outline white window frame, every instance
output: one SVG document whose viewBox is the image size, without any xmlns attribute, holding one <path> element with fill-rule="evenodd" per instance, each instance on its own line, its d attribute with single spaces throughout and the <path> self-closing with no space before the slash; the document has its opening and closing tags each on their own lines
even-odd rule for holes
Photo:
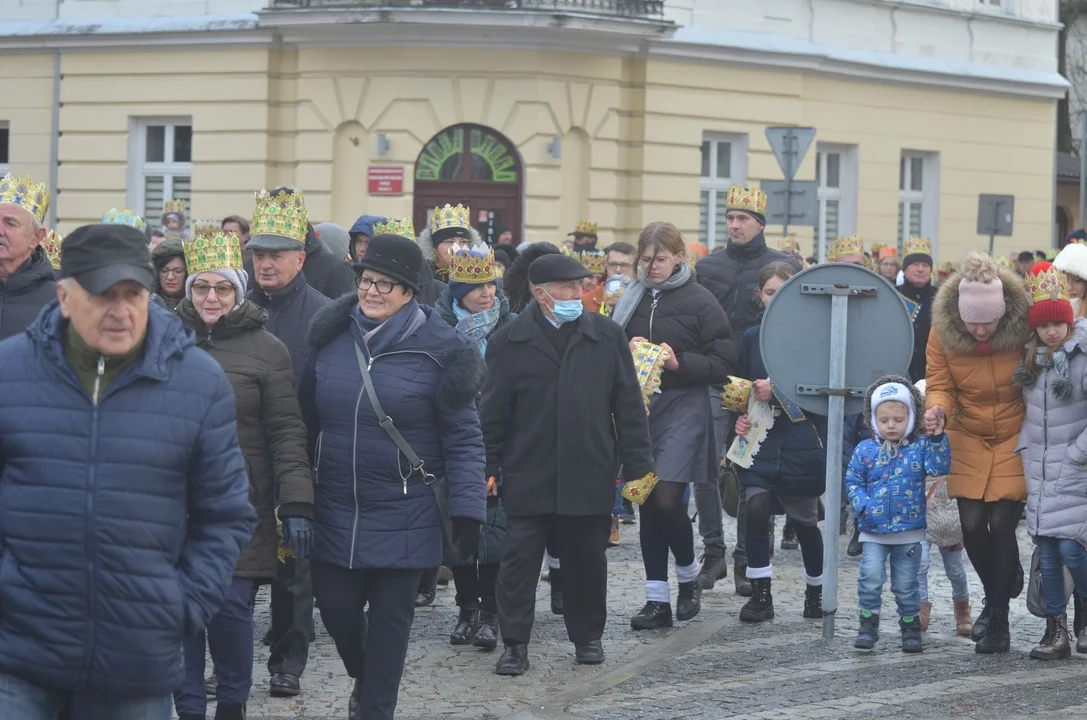
<svg viewBox="0 0 1087 720">
<path fill-rule="evenodd" d="M 818 234 L 815 238 L 815 250 L 820 263 L 826 262 L 826 249 L 837 239 L 826 235 L 827 200 L 838 200 L 838 221 L 837 236 L 847 237 L 856 233 L 858 185 L 858 146 L 829 143 L 817 143 L 818 163 L 820 174 L 817 178 L 818 220 Z M 839 156 L 839 188 L 830 188 L 826 186 L 828 162 L 828 157 L 831 153 Z"/>
<path fill-rule="evenodd" d="M 7 121 L 0 121 L 0 129 L 4 129 L 8 130 L 8 146 L 6 149 L 9 162 L 10 164 L 11 140 L 11 136 L 10 123 Z M 0 163 L 0 176 L 7 174 L 9 171 L 9 164 Z"/>
<path fill-rule="evenodd" d="M 716 213 L 717 194 L 726 193 L 732 185 L 746 185 L 747 175 L 748 136 L 744 134 L 705 131 L 701 142 L 711 144 L 710 171 L 716 172 L 718 153 L 723 143 L 728 143 L 730 150 L 730 166 L 731 176 L 727 178 L 703 177 L 700 170 L 700 206 L 702 191 L 708 191 L 706 230 L 705 242 L 711 250 L 719 244 L 723 245 L 728 242 L 727 227 L 718 231 Z"/>
<path fill-rule="evenodd" d="M 157 225 L 159 218 L 146 218 L 145 177 L 160 175 L 164 177 L 163 200 L 173 199 L 173 181 L 175 176 L 187 176 L 190 180 L 190 197 L 193 166 L 193 162 L 174 162 L 172 157 L 174 144 L 174 128 L 178 126 L 193 126 L 192 117 L 177 116 L 173 117 L 134 117 L 129 120 L 128 154 L 129 158 L 126 197 L 126 206 L 145 219 L 149 226 Z M 149 162 L 145 160 L 146 153 L 147 129 L 153 126 L 166 126 L 164 142 L 166 156 L 164 162 Z"/>
<path fill-rule="evenodd" d="M 897 247 L 901 258 L 904 243 L 911 235 L 908 218 L 911 204 L 920 204 L 921 211 L 920 236 L 928 238 L 932 244 L 934 261 L 937 257 L 938 245 L 939 203 L 939 153 L 927 151 L 903 150 L 900 156 L 900 163 L 897 169 L 899 183 L 898 210 L 896 214 L 896 225 L 901 215 L 902 221 L 901 236 L 897 238 Z M 922 190 L 901 189 L 903 184 L 908 188 L 912 185 L 912 162 L 906 162 L 907 180 L 903 183 L 902 178 L 902 161 L 920 159 L 922 164 Z"/>
</svg>

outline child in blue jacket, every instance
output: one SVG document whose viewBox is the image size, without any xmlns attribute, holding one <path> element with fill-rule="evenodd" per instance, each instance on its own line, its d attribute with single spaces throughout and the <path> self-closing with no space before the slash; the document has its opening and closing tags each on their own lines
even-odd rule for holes
<svg viewBox="0 0 1087 720">
<path fill-rule="evenodd" d="M 950 469 L 950 447 L 945 433 L 927 437 L 921 435 L 919 424 L 924 412 L 924 403 L 919 392 L 908 379 L 896 376 L 885 376 L 872 385 L 866 393 L 864 417 L 873 431 L 873 439 L 861 441 L 855 449 L 846 474 L 847 492 L 857 519 L 863 551 L 858 584 L 860 627 L 854 647 L 871 650 L 877 642 L 882 589 L 887 562 L 890 558 L 891 586 L 899 610 L 903 653 L 922 652 L 918 573 L 921 557 L 921 541 L 925 539 L 926 519 L 926 477 L 946 475 Z"/>
</svg>

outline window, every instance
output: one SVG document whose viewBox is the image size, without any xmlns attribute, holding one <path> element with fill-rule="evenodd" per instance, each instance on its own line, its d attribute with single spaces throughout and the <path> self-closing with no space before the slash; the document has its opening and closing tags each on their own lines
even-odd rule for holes
<svg viewBox="0 0 1087 720">
<path fill-rule="evenodd" d="M 192 124 L 189 118 L 142 118 L 131 121 L 129 140 L 129 179 L 127 197 L 128 206 L 152 225 L 157 223 L 162 214 L 165 201 L 173 199 L 185 200 L 191 214 Z"/>
<path fill-rule="evenodd" d="M 8 123 L 4 122 L 0 122 L 0 175 L 9 173 L 9 146 L 10 132 Z"/>
<path fill-rule="evenodd" d="M 904 242 L 910 237 L 929 237 L 935 250 L 937 244 L 938 208 L 938 154 L 912 151 L 903 151 L 900 162 L 900 181 L 897 241 L 899 256 L 901 256 Z"/>
<path fill-rule="evenodd" d="M 701 149 L 701 185 L 699 239 L 710 248 L 727 243 L 726 208 L 728 189 L 734 184 L 744 184 L 746 180 L 746 153 L 747 139 L 745 135 L 705 133 Z"/>
<path fill-rule="evenodd" d="M 818 143 L 816 157 L 816 171 L 818 207 L 818 215 L 815 229 L 816 253 L 821 263 L 825 261 L 827 248 L 838 237 L 851 235 L 856 231 L 857 181 L 857 148 L 853 145 L 834 145 Z"/>
</svg>

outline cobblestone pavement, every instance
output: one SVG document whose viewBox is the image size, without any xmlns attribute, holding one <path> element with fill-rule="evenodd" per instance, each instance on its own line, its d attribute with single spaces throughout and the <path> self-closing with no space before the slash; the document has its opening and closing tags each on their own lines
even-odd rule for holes
<svg viewBox="0 0 1087 720">
<path fill-rule="evenodd" d="M 856 628 L 856 560 L 842 554 L 836 640 L 823 642 L 820 622 L 801 619 L 803 588 L 799 551 L 776 551 L 774 591 L 776 619 L 759 627 L 741 624 L 736 617 L 743 601 L 733 593 L 732 576 L 704 595 L 701 615 L 668 631 L 633 633 L 627 621 L 644 604 L 644 581 L 635 526 L 623 526 L 622 545 L 609 551 L 609 617 L 604 642 L 609 661 L 598 667 L 576 666 L 561 618 L 550 615 L 547 583 L 540 583 L 529 674 L 521 678 L 499 678 L 491 673 L 498 655 L 447 644 L 456 616 L 452 588 L 440 589 L 435 605 L 417 611 L 397 715 L 399 720 L 541 720 L 549 718 L 648 720 L 680 718 L 865 718 L 892 715 L 903 718 L 1087 717 L 1086 655 L 1055 663 L 1032 661 L 1026 656 L 1041 634 L 1044 622 L 1027 614 L 1023 598 L 1013 602 L 1013 648 L 1008 656 L 976 656 L 971 643 L 954 635 L 950 588 L 936 552 L 929 582 L 935 605 L 923 655 L 902 654 L 890 590 L 885 589 L 883 634 L 876 650 L 864 654 L 850 647 Z M 293 720 L 345 719 L 350 684 L 327 633 L 319 623 L 300 697 L 287 701 L 267 696 L 266 647 L 256 648 L 256 681 L 248 717 Z M 268 625 L 267 591 L 258 599 L 257 638 Z M 1020 546 L 1024 564 L 1030 560 L 1031 543 L 1020 528 Z M 980 608 L 980 583 L 971 575 L 975 615 Z M 726 535 L 734 533 L 734 522 L 726 519 Z"/>
</svg>

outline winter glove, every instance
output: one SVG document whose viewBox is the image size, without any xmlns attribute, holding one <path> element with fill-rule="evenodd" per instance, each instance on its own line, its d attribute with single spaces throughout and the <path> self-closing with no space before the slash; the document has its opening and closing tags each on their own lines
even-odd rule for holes
<svg viewBox="0 0 1087 720">
<path fill-rule="evenodd" d="M 287 517 L 282 519 L 283 533 L 284 537 L 289 543 L 294 555 L 298 559 L 305 559 L 309 557 L 313 543 L 313 528 L 312 523 L 308 518 L 298 517 Z"/>
<path fill-rule="evenodd" d="M 459 555 L 459 564 L 464 565 L 473 563 L 477 555 L 481 528 L 481 524 L 471 518 L 455 517 L 451 519 L 452 531 L 452 542 Z"/>
</svg>

